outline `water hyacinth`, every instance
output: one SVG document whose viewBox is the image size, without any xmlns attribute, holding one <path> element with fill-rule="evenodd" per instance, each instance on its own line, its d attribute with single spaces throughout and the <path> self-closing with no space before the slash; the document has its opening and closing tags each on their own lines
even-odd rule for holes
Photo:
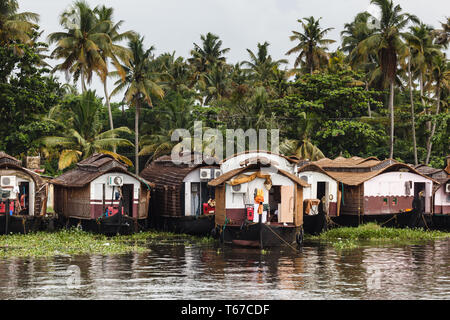
<svg viewBox="0 0 450 320">
<path fill-rule="evenodd" d="M 67 230 L 62 230 L 53 233 L 43 232 L 30 233 L 25 235 L 21 234 L 0 235 L 0 257 L 28 257 L 32 256 L 36 257 L 65 256 L 91 254 L 112 255 L 119 254 L 124 254 L 134 252 L 140 253 L 149 251 L 148 245 L 155 241 L 171 241 L 176 245 L 178 240 L 184 245 L 193 243 L 202 244 L 212 244 L 216 240 L 206 237 L 202 238 L 183 234 L 178 234 L 167 232 L 162 232 L 150 231 L 137 233 L 129 235 L 121 235 L 112 237 L 108 237 L 104 235 L 90 233 L 74 228 Z"/>
<path fill-rule="evenodd" d="M 345 227 L 335 228 L 324 232 L 317 236 L 311 236 L 306 239 L 332 242 L 334 247 L 338 249 L 345 249 L 354 248 L 366 244 L 374 244 L 378 243 L 385 244 L 411 244 L 419 242 L 428 241 L 446 238 L 450 238 L 450 233 L 441 231 L 403 228 L 393 228 L 383 227 L 375 223 L 369 223 L 356 227 Z"/>
</svg>

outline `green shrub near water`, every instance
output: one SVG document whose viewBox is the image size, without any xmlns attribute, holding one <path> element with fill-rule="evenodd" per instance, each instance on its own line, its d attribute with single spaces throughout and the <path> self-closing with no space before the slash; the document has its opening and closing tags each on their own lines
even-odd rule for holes
<svg viewBox="0 0 450 320">
<path fill-rule="evenodd" d="M 121 235 L 112 237 L 108 237 L 104 235 L 89 233 L 75 228 L 67 230 L 62 230 L 53 233 L 45 232 L 39 232 L 27 234 L 13 234 L 0 236 L 0 258 L 5 257 L 46 257 L 60 255 L 71 255 L 94 254 L 107 255 L 124 254 L 132 252 L 146 252 L 149 250 L 148 245 L 149 241 L 154 240 L 156 241 L 167 240 L 173 241 L 179 239 L 183 241 L 187 240 L 195 243 L 206 244 L 214 242 L 214 239 L 205 237 L 203 238 L 186 235 L 167 232 L 146 231 L 129 235 Z"/>
<path fill-rule="evenodd" d="M 332 242 L 334 247 L 338 249 L 346 249 L 358 247 L 368 242 L 372 244 L 375 243 L 413 243 L 446 238 L 450 238 L 450 233 L 441 231 L 403 228 L 393 228 L 383 227 L 375 223 L 369 223 L 356 227 L 342 227 L 329 230 L 317 236 L 311 236 L 306 239 Z"/>
</svg>

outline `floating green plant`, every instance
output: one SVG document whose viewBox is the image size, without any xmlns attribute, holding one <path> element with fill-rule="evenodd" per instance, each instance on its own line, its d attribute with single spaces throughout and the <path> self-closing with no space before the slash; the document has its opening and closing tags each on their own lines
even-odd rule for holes
<svg viewBox="0 0 450 320">
<path fill-rule="evenodd" d="M 308 236 L 306 240 L 317 240 L 331 242 L 336 249 L 344 249 L 355 248 L 367 244 L 377 244 L 375 243 L 387 244 L 391 243 L 396 244 L 409 244 L 426 241 L 446 238 L 450 238 L 450 233 L 441 231 L 403 228 L 393 228 L 383 227 L 375 223 L 369 223 L 356 227 L 343 227 L 331 229 L 322 233 L 317 236 Z"/>
</svg>

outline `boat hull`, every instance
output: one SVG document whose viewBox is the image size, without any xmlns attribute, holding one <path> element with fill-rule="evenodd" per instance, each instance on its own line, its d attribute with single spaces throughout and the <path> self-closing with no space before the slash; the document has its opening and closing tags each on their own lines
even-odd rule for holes
<svg viewBox="0 0 450 320">
<path fill-rule="evenodd" d="M 212 231 L 215 226 L 215 215 L 203 215 L 198 217 L 194 216 L 175 217 L 173 216 L 160 216 L 155 219 L 151 221 L 150 226 L 155 229 L 159 230 L 164 231 L 194 235 L 199 236 L 210 236 Z"/>
<path fill-rule="evenodd" d="M 291 226 L 260 224 L 256 223 L 240 226 L 225 226 L 220 233 L 220 238 L 223 243 L 239 246 L 264 248 L 269 247 L 275 247 L 296 244 L 298 239 L 301 244 L 303 237 L 303 231 L 302 227 Z"/>
</svg>

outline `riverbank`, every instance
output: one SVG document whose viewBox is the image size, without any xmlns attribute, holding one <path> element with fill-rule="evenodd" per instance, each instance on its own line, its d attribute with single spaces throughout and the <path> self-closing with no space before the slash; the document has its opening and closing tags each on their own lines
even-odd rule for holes
<svg viewBox="0 0 450 320">
<path fill-rule="evenodd" d="M 311 241 L 331 242 L 336 249 L 349 249 L 359 247 L 366 245 L 387 244 L 409 244 L 422 243 L 426 241 L 436 240 L 446 238 L 450 238 L 450 233 L 441 231 L 417 229 L 383 227 L 375 223 L 368 223 L 357 227 L 341 227 L 332 229 L 324 232 L 316 236 L 306 236 L 304 240 Z"/>
<path fill-rule="evenodd" d="M 111 255 L 124 254 L 133 252 L 142 253 L 148 251 L 148 244 L 152 241 L 171 241 L 175 243 L 182 241 L 186 245 L 190 243 L 210 243 L 214 240 L 210 238 L 201 238 L 188 235 L 165 232 L 148 231 L 129 235 L 124 235 L 109 237 L 104 235 L 89 233 L 75 228 L 67 230 L 61 230 L 53 233 L 45 232 L 39 232 L 27 234 L 13 234 L 0 236 L 0 258 L 15 257 L 48 257 L 62 255 L 79 255 L 90 254 Z"/>
</svg>

